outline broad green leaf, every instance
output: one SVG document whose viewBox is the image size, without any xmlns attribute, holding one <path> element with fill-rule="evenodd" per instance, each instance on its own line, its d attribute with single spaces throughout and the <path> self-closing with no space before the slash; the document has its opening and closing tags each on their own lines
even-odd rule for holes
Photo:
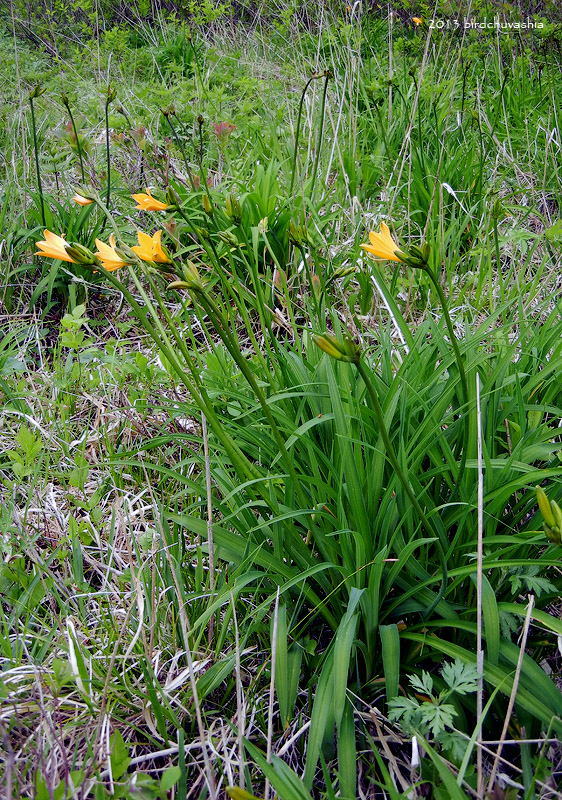
<svg viewBox="0 0 562 800">
<path fill-rule="evenodd" d="M 119 729 L 116 729 L 110 740 L 110 745 L 111 751 L 110 758 L 112 774 L 113 779 L 117 781 L 122 777 L 127 770 L 131 761 L 128 748 L 125 743 L 122 735 Z"/>
<path fill-rule="evenodd" d="M 181 775 L 181 768 L 178 766 L 169 766 L 164 772 L 161 778 L 160 782 L 160 786 L 163 792 L 167 792 L 173 788 L 177 784 L 180 779 Z"/>
<path fill-rule="evenodd" d="M 379 628 L 381 638 L 383 667 L 385 679 L 386 694 L 387 702 L 397 696 L 398 690 L 400 671 L 400 635 L 396 624 L 389 625 L 380 625 Z"/>
</svg>

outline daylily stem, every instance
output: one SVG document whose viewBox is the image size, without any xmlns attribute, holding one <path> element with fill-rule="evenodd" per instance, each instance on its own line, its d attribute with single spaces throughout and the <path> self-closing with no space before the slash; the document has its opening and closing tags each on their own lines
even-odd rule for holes
<svg viewBox="0 0 562 800">
<path fill-rule="evenodd" d="M 193 178 L 192 171 L 189 166 L 184 146 L 183 145 L 176 130 L 169 117 L 169 112 L 163 114 L 170 128 L 178 146 L 183 157 L 187 172 L 187 176 L 190 182 L 193 192 L 197 191 Z"/>
<path fill-rule="evenodd" d="M 296 167 L 298 151 L 298 147 L 300 134 L 300 129 L 303 105 L 306 93 L 311 83 L 315 80 L 322 78 L 326 73 L 321 73 L 319 74 L 313 74 L 306 84 L 301 95 L 299 106 L 295 136 L 292 170 L 290 186 L 288 196 L 291 197 L 292 195 L 296 172 Z"/>
<path fill-rule="evenodd" d="M 46 226 L 46 221 L 44 203 L 44 198 L 43 194 L 40 169 L 38 148 L 33 100 L 33 96 L 29 98 L 32 123 L 32 133 L 33 137 L 35 158 L 38 189 L 40 197 L 41 211 L 42 222 L 44 227 Z"/>
<path fill-rule="evenodd" d="M 320 125 L 317 142 L 315 158 L 312 177 L 310 193 L 310 197 L 312 202 L 320 157 L 320 156 L 324 125 L 325 109 L 328 83 L 332 73 L 327 69 L 324 74 L 325 80 L 322 98 L 320 116 Z"/>
<path fill-rule="evenodd" d="M 79 158 L 81 173 L 82 182 L 85 183 L 85 176 L 81 145 L 78 132 L 69 102 L 65 102 L 65 106 L 68 112 L 76 140 L 76 142 Z"/>
<path fill-rule="evenodd" d="M 105 107 L 106 137 L 106 149 L 107 171 L 107 180 L 106 203 L 108 209 L 110 205 L 111 181 L 110 147 L 109 124 L 109 106 L 111 101 L 111 97 L 108 91 L 108 96 L 106 100 Z"/>
</svg>

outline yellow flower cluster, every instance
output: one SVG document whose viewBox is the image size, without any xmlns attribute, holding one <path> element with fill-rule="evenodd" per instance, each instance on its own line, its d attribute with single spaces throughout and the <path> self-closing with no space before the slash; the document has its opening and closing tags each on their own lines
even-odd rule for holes
<svg viewBox="0 0 562 800">
<path fill-rule="evenodd" d="M 106 270 L 112 272 L 134 261 L 118 248 L 114 233 L 109 237 L 109 245 L 99 239 L 95 240 L 97 251 L 93 254 L 84 247 L 66 242 L 64 235 L 59 236 L 48 230 L 44 230 L 45 239 L 36 243 L 39 249 L 35 254 L 72 263 L 94 264 L 99 263 Z M 138 245 L 131 248 L 137 257 L 143 261 L 164 264 L 173 263 L 167 250 L 161 243 L 162 230 L 156 231 L 152 236 L 137 229 Z M 148 211 L 163 211 L 169 208 L 168 204 L 156 200 L 147 188 L 146 194 L 139 194 L 131 195 L 137 204 L 136 209 Z M 80 194 L 74 194 L 73 201 L 82 206 L 88 205 L 96 201 Z"/>
<path fill-rule="evenodd" d="M 131 248 L 119 249 L 114 234 L 110 236 L 108 244 L 98 239 L 95 240 L 97 250 L 95 254 L 80 245 L 67 243 L 64 238 L 45 229 L 45 240 L 37 242 L 38 250 L 36 254 L 73 263 L 91 264 L 101 264 L 105 270 L 112 272 L 134 262 L 135 257 L 143 261 L 158 264 L 169 264 L 173 263 L 168 251 L 161 243 L 162 230 L 157 230 L 152 236 L 137 229 L 138 245 Z M 428 245 L 425 249 L 413 248 L 407 253 L 402 252 L 392 237 L 389 228 L 385 222 L 380 222 L 380 232 L 369 232 L 369 243 L 360 245 L 368 254 L 377 259 L 389 260 L 422 267 L 426 265 L 429 252 Z M 137 209 L 145 211 L 160 211 L 173 210 L 174 206 L 160 201 L 153 197 L 148 188 L 145 193 L 133 194 Z M 76 194 L 72 200 L 83 206 L 95 202 L 94 198 L 86 195 Z M 349 353 L 345 353 L 341 357 L 347 357 Z"/>
</svg>

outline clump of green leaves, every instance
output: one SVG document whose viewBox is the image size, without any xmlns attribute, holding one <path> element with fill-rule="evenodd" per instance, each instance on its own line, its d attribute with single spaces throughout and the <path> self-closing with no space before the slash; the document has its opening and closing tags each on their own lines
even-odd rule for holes
<svg viewBox="0 0 562 800">
<path fill-rule="evenodd" d="M 440 690 L 436 690 L 434 677 L 424 669 L 420 675 L 411 675 L 409 679 L 412 688 L 416 694 L 414 697 L 406 696 L 389 700 L 389 718 L 401 725 L 403 729 L 413 734 L 419 733 L 425 738 L 430 738 L 462 757 L 466 744 L 466 739 L 454 733 L 454 721 L 458 713 L 455 701 L 457 697 L 477 692 L 479 675 L 476 665 L 457 659 L 453 662 L 445 662 L 440 675 L 445 686 Z"/>
<path fill-rule="evenodd" d="M 19 429 L 16 435 L 15 440 L 18 446 L 17 449 L 10 449 L 6 453 L 10 461 L 11 468 L 17 480 L 21 480 L 30 476 L 34 473 L 37 468 L 37 460 L 42 450 L 43 446 L 42 440 L 40 436 L 35 436 L 24 423 Z"/>
</svg>

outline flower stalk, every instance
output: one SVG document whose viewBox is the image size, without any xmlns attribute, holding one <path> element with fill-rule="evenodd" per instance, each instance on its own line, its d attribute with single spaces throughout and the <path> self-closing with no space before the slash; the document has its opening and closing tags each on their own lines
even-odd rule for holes
<svg viewBox="0 0 562 800">
<path fill-rule="evenodd" d="M 82 149 L 78 131 L 75 122 L 72 112 L 69 100 L 66 94 L 63 92 L 61 99 L 68 112 L 76 141 L 76 145 L 78 151 L 82 183 L 86 183 L 83 160 Z"/>
<path fill-rule="evenodd" d="M 311 200 L 313 199 L 315 186 L 319 163 L 323 136 L 325 113 L 326 97 L 327 95 L 328 83 L 333 74 L 330 70 L 325 70 L 324 75 L 325 79 L 322 97 L 320 113 L 320 124 L 316 148 L 315 158 L 312 176 L 310 194 Z"/>
<path fill-rule="evenodd" d="M 43 226 L 46 226 L 46 220 L 44 202 L 44 198 L 42 186 L 37 137 L 35 117 L 33 100 L 43 94 L 46 89 L 36 86 L 29 96 L 29 100 L 31 113 L 32 131 L 36 168 L 36 172 L 41 210 L 41 217 Z"/>
<path fill-rule="evenodd" d="M 296 173 L 296 168 L 298 152 L 298 148 L 300 135 L 300 130 L 304 100 L 307 91 L 312 82 L 325 76 L 326 73 L 314 73 L 309 79 L 306 84 L 301 95 L 297 117 L 297 123 L 296 128 L 292 167 L 291 180 L 289 190 L 289 197 L 292 197 Z"/>
<path fill-rule="evenodd" d="M 106 139 L 107 182 L 106 199 L 106 205 L 109 210 L 110 205 L 111 185 L 111 178 L 110 145 L 109 122 L 109 107 L 110 105 L 116 97 L 117 92 L 108 85 L 105 106 Z"/>
</svg>

